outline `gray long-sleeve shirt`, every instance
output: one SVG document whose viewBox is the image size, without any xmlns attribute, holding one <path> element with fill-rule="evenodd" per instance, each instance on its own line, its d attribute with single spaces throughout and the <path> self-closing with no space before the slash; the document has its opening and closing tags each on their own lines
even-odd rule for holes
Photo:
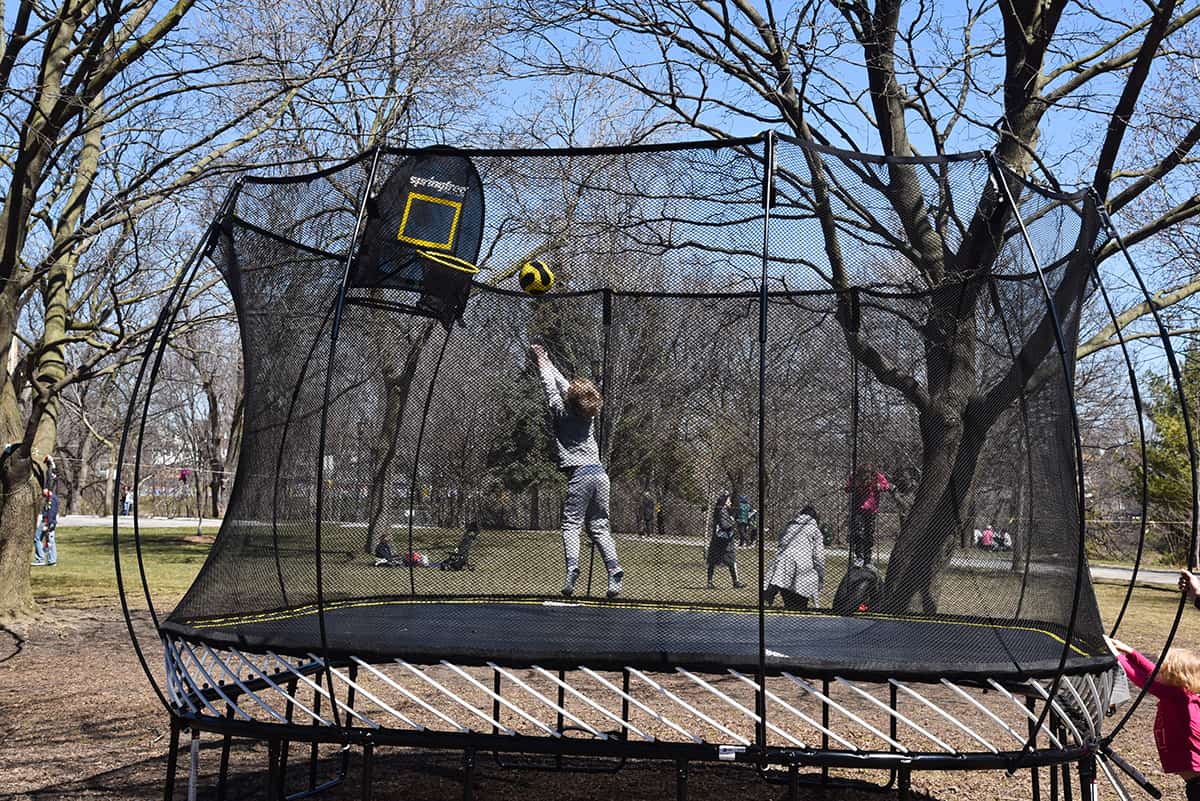
<svg viewBox="0 0 1200 801">
<path fill-rule="evenodd" d="M 581 415 L 565 402 L 570 383 L 549 360 L 545 359 L 541 362 L 539 371 L 551 415 L 557 446 L 558 460 L 560 468 L 570 468 L 600 464 L 599 448 L 594 433 L 594 419 Z"/>
</svg>

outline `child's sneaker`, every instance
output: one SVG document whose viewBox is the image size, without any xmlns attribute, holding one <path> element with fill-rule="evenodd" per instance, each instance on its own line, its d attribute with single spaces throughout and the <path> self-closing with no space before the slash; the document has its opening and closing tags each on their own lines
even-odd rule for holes
<svg viewBox="0 0 1200 801">
<path fill-rule="evenodd" d="M 574 596 L 575 586 L 580 574 L 578 568 L 572 568 L 567 571 L 565 582 L 561 592 L 563 596 L 568 597 Z"/>
<path fill-rule="evenodd" d="M 609 574 L 609 579 L 607 591 L 607 597 L 611 599 L 616 597 L 620 594 L 622 587 L 622 581 L 625 574 L 623 569 L 619 568 Z"/>
</svg>

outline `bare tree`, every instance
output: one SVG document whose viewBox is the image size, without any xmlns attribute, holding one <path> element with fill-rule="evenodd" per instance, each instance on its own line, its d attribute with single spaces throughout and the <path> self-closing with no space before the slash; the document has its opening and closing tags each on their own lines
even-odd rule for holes
<svg viewBox="0 0 1200 801">
<path fill-rule="evenodd" d="M 879 188 L 902 232 L 893 239 L 911 265 L 915 283 L 930 288 L 961 282 L 968 287 L 952 309 L 933 303 L 924 319 L 912 321 L 926 342 L 929 364 L 916 371 L 889 360 L 876 344 L 846 328 L 846 348 L 876 380 L 902 395 L 920 418 L 922 465 L 910 515 L 893 548 L 886 583 L 887 607 L 903 611 L 918 597 L 928 611 L 937 607 L 937 579 L 959 538 L 958 521 L 970 518 L 969 504 L 987 434 L 1027 381 L 1014 373 L 986 383 L 974 368 L 979 339 L 974 318 L 989 300 L 978 289 L 1001 265 L 1002 241 L 1013 211 L 1004 199 L 1027 175 L 1053 182 L 1055 171 L 1078 168 L 1111 214 L 1124 213 L 1189 172 L 1200 131 L 1195 119 L 1165 127 L 1167 143 L 1154 150 L 1125 148 L 1126 134 L 1164 107 L 1163 95 L 1144 91 L 1156 70 L 1174 69 L 1192 57 L 1179 45 L 1200 16 L 1200 7 L 1178 11 L 1173 0 L 1147 4 L 1142 19 L 1120 20 L 1059 0 L 965 5 L 954 24 L 933 5 L 907 6 L 898 0 L 799 5 L 609 1 L 568 8 L 545 2 L 512 9 L 529 22 L 523 62 L 536 74 L 584 74 L 615 81 L 680 123 L 720 137 L 749 124 L 783 126 L 803 140 L 898 156 L 937 154 L 983 140 L 1009 172 L 1009 187 L 990 182 L 961 217 L 929 208 L 916 165 L 889 161 Z M 848 226 L 834 211 L 844 189 L 812 162 L 807 187 L 822 230 L 827 268 L 815 272 L 831 289 L 846 289 L 853 281 L 842 239 Z M 1137 246 L 1164 232 L 1180 230 L 1200 213 L 1200 195 L 1148 204 L 1126 241 Z M 1083 115 L 1094 123 L 1087 136 L 1097 155 L 1081 166 L 1070 164 L 1082 137 L 1076 134 L 1067 148 L 1045 140 L 1056 116 Z M 1055 296 L 1063 312 L 1085 293 L 1086 259 L 1075 258 Z M 1044 319 L 1020 355 L 1039 361 L 1051 348 L 1049 322 Z M 1200 290 L 1190 275 L 1164 296 L 1177 303 Z M 859 222 L 868 230 L 886 232 L 886 223 L 869 216 Z M 1125 313 L 1135 319 L 1149 310 L 1133 302 Z M 1112 337 L 1087 343 L 1093 349 L 1116 343 Z M 1116 252 L 1111 241 L 1101 250 L 1101 259 Z"/>
<path fill-rule="evenodd" d="M 6 449 L 0 480 L 0 615 L 24 615 L 34 609 L 29 589 L 28 524 L 36 512 L 38 483 L 45 480 L 44 461 L 56 444 L 62 392 L 71 385 L 115 369 L 153 328 L 152 305 L 183 267 L 179 238 L 155 237 L 156 231 L 186 229 L 186 215 L 164 204 L 178 203 L 212 174 L 231 167 L 235 155 L 276 122 L 295 94 L 296 84 L 276 77 L 261 58 L 229 52 L 221 38 L 205 39 L 197 30 L 180 28 L 180 20 L 193 12 L 193 0 L 164 5 L 139 1 L 116 5 L 65 2 L 49 6 L 20 1 L 10 34 L 0 41 L 0 94 L 5 98 L 3 124 L 13 133 L 0 153 L 0 344 L 5 368 L 0 386 L 0 433 Z"/>
</svg>

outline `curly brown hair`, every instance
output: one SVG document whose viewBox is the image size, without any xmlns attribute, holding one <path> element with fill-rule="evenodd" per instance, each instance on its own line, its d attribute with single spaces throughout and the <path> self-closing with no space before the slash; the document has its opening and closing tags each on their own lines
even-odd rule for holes
<svg viewBox="0 0 1200 801">
<path fill-rule="evenodd" d="M 582 416 L 592 418 L 597 417 L 604 403 L 600 392 L 595 383 L 589 379 L 583 378 L 576 378 L 571 380 L 566 395 L 566 403 Z"/>
</svg>

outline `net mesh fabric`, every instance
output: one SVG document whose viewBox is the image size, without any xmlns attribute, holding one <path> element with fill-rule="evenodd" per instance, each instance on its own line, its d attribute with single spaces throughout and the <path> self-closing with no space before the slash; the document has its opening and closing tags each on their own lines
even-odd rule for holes
<svg viewBox="0 0 1200 801">
<path fill-rule="evenodd" d="M 769 607 L 765 647 L 780 664 L 846 661 L 867 673 L 909 663 L 923 649 L 1021 673 L 1054 667 L 1074 619 L 1071 659 L 1105 663 L 1097 607 L 1086 578 L 1076 586 L 1081 521 L 1069 384 L 1034 258 L 984 159 L 885 162 L 830 152 L 784 140 L 778 144 L 774 205 L 763 215 L 763 142 L 633 151 L 469 154 L 483 184 L 483 235 L 474 287 L 461 323 L 448 327 L 412 312 L 416 290 L 351 285 L 338 305 L 371 169 L 365 158 L 315 177 L 244 183 L 215 252 L 237 305 L 246 362 L 246 424 L 235 490 L 211 557 L 167 624 L 194 634 L 234 628 L 276 647 L 318 647 L 316 604 L 338 621 L 328 642 L 359 654 L 418 650 L 435 641 L 477 658 L 490 647 L 482 602 L 507 605 L 522 648 L 542 654 L 572 619 L 559 594 L 564 578 L 561 514 L 567 479 L 558 468 L 543 392 L 528 357 L 529 343 L 540 343 L 565 376 L 593 379 L 605 400 L 594 427 L 611 484 L 609 521 L 625 576 L 618 600 L 604 601 L 609 575 L 583 535 L 576 620 L 597 618 L 580 649 L 699 663 L 751 663 L 758 658 L 759 552 L 769 567 L 782 535 L 804 505 L 815 508 L 822 533 L 823 585 L 806 615 Z M 1081 197 L 1056 197 L 1013 179 L 1022 221 L 1056 304 L 1064 350 L 1071 354 L 1096 234 L 1094 213 Z M 886 579 L 878 605 L 849 622 L 830 610 L 834 590 L 850 565 L 851 475 L 867 466 L 891 484 L 872 516 L 875 564 Z M 518 292 L 515 270 L 534 257 L 552 265 L 555 289 L 536 299 Z M 733 494 L 734 542 L 714 541 L 717 497 Z M 972 534 L 987 526 L 1008 531 L 1011 550 L 980 550 Z M 406 155 L 385 153 L 373 178 L 376 190 Z M 845 640 L 820 659 L 798 642 Z M 739 520 L 738 501 L 757 507 L 761 490 L 767 507 Z M 766 445 L 759 475 L 760 388 Z M 758 340 L 766 271 L 765 344 Z M 376 565 L 381 543 L 397 557 Z"/>
</svg>

